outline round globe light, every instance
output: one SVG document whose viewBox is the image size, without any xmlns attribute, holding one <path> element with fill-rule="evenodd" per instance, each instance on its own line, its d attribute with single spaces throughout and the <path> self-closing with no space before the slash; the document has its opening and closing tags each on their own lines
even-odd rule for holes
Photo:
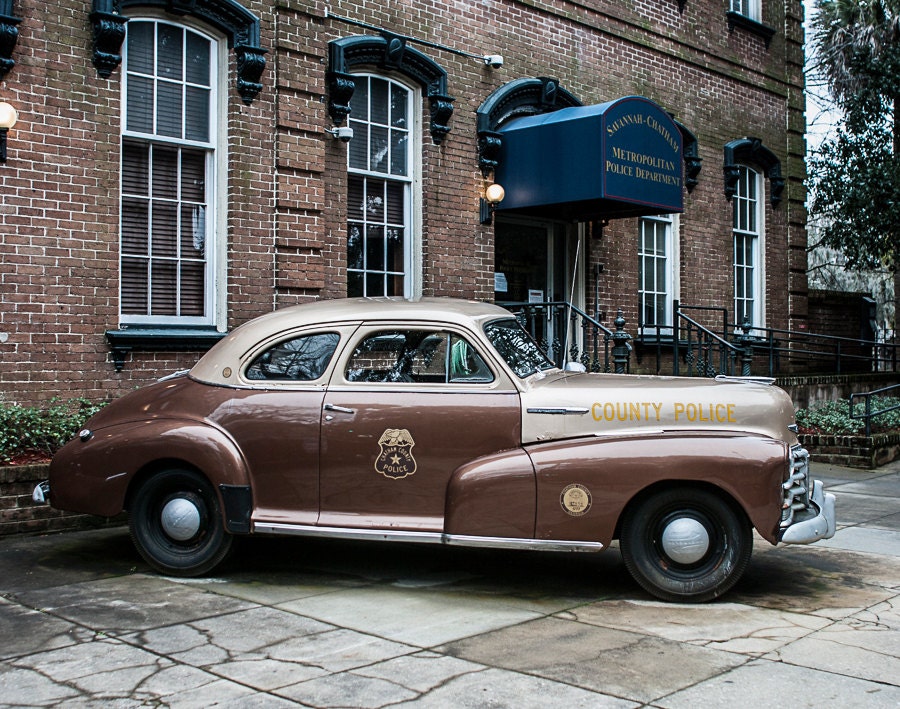
<svg viewBox="0 0 900 709">
<path fill-rule="evenodd" d="M 17 120 L 17 113 L 13 106 L 5 102 L 0 102 L 0 128 L 5 129 L 9 129 L 13 127 Z"/>
<path fill-rule="evenodd" d="M 496 204 L 502 201 L 505 196 L 505 190 L 500 184 L 494 183 L 485 188 L 485 199 L 492 204 Z"/>
</svg>

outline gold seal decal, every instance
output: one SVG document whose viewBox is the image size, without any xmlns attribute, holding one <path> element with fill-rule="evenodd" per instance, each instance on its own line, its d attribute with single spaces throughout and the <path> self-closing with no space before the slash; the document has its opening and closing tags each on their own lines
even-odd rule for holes
<svg viewBox="0 0 900 709">
<path fill-rule="evenodd" d="M 589 490 L 581 484 L 571 484 L 564 488 L 560 496 L 560 503 L 564 511 L 571 516 L 581 516 L 587 513 L 592 505 L 592 498 Z"/>
<path fill-rule="evenodd" d="M 411 452 L 415 442 L 407 429 L 386 429 L 379 439 L 380 453 L 376 459 L 374 467 L 377 472 L 392 479 L 400 479 L 414 474 L 417 468 L 417 464 Z"/>
</svg>

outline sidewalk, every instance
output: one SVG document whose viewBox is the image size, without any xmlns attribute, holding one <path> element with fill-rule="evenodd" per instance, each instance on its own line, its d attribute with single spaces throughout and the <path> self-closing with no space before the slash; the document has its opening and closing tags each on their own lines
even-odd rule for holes
<svg viewBox="0 0 900 709">
<path fill-rule="evenodd" d="M 721 602 L 694 606 L 664 604 L 643 593 L 630 579 L 616 549 L 598 555 L 554 554 L 292 539 L 246 539 L 214 579 L 178 580 L 152 574 L 136 554 L 124 528 L 47 536 L 0 539 L 0 706 L 209 707 L 636 707 L 900 707 L 900 461 L 870 472 L 816 464 L 815 472 L 837 496 L 840 528 L 834 539 L 807 547 L 772 547 L 759 539 L 746 577 Z"/>
</svg>

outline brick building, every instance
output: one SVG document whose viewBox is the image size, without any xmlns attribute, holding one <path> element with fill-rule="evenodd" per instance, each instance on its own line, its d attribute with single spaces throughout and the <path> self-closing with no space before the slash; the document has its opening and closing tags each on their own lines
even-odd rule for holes
<svg viewBox="0 0 900 709">
<path fill-rule="evenodd" d="M 7 133 L 7 161 L 0 164 L 0 393 L 28 404 L 58 395 L 106 398 L 191 363 L 222 334 L 254 316 L 297 302 L 350 295 L 452 295 L 487 300 L 569 300 L 608 323 L 620 307 L 633 333 L 640 325 L 665 335 L 673 301 L 726 308 L 731 321 L 802 330 L 807 316 L 803 143 L 802 6 L 800 0 L 527 0 L 352 2 L 237 0 L 0 0 L 0 99 L 18 111 L 18 121 Z M 507 181 L 507 198 L 493 208 L 484 201 L 486 186 Z"/>
</svg>

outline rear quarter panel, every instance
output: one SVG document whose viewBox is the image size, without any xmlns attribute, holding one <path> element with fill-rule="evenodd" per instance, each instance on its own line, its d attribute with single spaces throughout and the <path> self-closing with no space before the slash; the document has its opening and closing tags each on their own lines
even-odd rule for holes
<svg viewBox="0 0 900 709">
<path fill-rule="evenodd" d="M 88 441 L 74 440 L 62 448 L 54 457 L 50 467 L 51 505 L 58 509 L 109 517 L 120 513 L 125 507 L 128 488 L 138 473 L 148 467 L 186 465 L 197 469 L 206 475 L 213 484 L 249 485 L 246 465 L 240 453 L 225 433 L 212 426 L 199 422 L 170 419 L 154 419 L 120 424 L 101 429 Z"/>
</svg>

